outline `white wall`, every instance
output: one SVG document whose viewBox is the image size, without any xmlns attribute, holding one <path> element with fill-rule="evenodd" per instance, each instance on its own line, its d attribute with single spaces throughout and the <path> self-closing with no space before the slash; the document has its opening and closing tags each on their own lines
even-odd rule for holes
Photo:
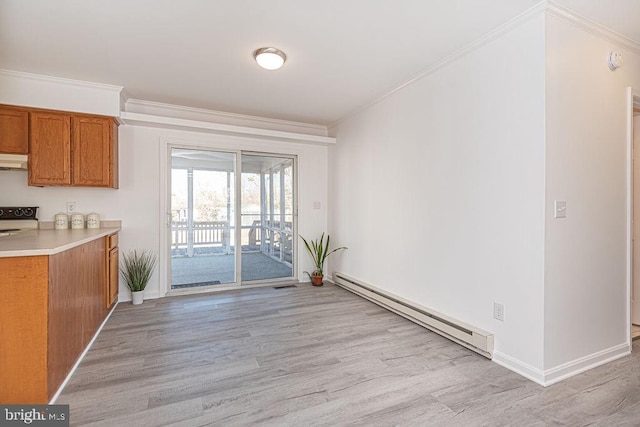
<svg viewBox="0 0 640 427">
<path fill-rule="evenodd" d="M 633 324 L 640 325 L 640 157 L 638 160 L 634 160 L 633 165 L 633 210 L 632 214 L 633 218 L 633 236 L 634 236 L 632 256 L 632 311 L 631 318 Z M 639 107 L 635 107 L 633 115 L 633 153 L 640 153 L 640 114 Z M 640 106 L 640 99 L 636 98 L 635 102 Z"/>
<path fill-rule="evenodd" d="M 65 201 L 75 201 L 79 212 L 87 213 L 97 211 L 103 219 L 121 219 L 123 223 L 120 239 L 121 253 L 133 249 L 148 249 L 158 252 L 168 250 L 160 246 L 160 217 L 161 151 L 166 140 L 195 143 L 201 146 L 293 154 L 298 155 L 299 179 L 299 233 L 306 236 L 316 236 L 327 229 L 327 146 L 306 143 L 278 142 L 246 138 L 221 137 L 209 134 L 134 126 L 121 126 L 119 130 L 120 189 L 44 187 L 27 187 L 27 174 L 23 171 L 0 171 L 0 205 L 35 205 L 40 207 L 40 220 L 51 221 L 56 212 L 65 211 Z M 158 268 L 146 290 L 145 298 L 164 296 Z M 298 245 L 298 255 L 301 261 L 295 275 L 302 281 L 308 280 L 303 271 L 312 269 L 312 263 L 302 248 Z M 120 300 L 130 300 L 130 294 L 125 285 L 120 283 Z M 315 201 L 321 202 L 321 209 L 312 209 Z"/>
<path fill-rule="evenodd" d="M 443 313 L 494 333 L 498 352 L 540 371 L 543 365 L 544 133 L 544 16 L 539 13 L 480 47 L 407 86 L 355 116 L 341 123 L 335 131 L 339 143 L 330 148 L 330 231 L 336 243 L 350 247 L 332 260 L 330 271 L 340 271 Z M 505 323 L 495 321 L 492 316 L 494 300 L 505 305 Z"/>
<path fill-rule="evenodd" d="M 4 104 L 35 107 L 48 109 L 86 113 L 117 117 L 120 113 L 120 106 L 122 87 L 97 83 L 87 82 L 0 69 L 0 103 Z"/>
<path fill-rule="evenodd" d="M 627 285 L 626 247 L 627 243 L 627 109 L 626 86 L 640 87 L 640 56 L 619 47 L 612 42 L 592 34 L 553 15 L 548 15 L 546 25 L 547 68 L 546 109 L 546 170 L 545 319 L 545 367 L 547 371 L 556 369 L 564 364 L 575 365 L 577 359 L 591 357 L 596 361 L 628 342 L 629 338 L 626 334 L 628 323 L 626 299 Z M 625 65 L 613 73 L 607 66 L 607 58 L 611 49 L 623 53 Z M 567 200 L 567 219 L 553 219 L 553 200 Z"/>
<path fill-rule="evenodd" d="M 154 187 L 146 191 L 153 191 L 154 198 L 154 207 L 143 210 L 156 217 L 151 218 L 146 228 L 154 231 L 154 238 L 158 240 L 166 229 L 165 216 L 159 213 L 164 212 L 162 202 L 163 197 L 160 193 L 160 183 L 164 178 L 161 172 L 161 162 L 166 162 L 167 144 L 175 144 L 225 150 L 243 150 L 255 152 L 270 152 L 297 156 L 298 166 L 298 233 L 305 236 L 315 236 L 325 231 L 327 227 L 327 171 L 328 151 L 326 146 L 317 144 L 268 141 L 255 138 L 243 138 L 136 126 L 127 126 L 123 129 L 132 133 L 126 134 L 125 139 L 134 141 L 134 144 L 145 144 L 144 156 L 155 161 L 153 169 L 148 171 L 153 177 Z M 313 264 L 301 245 L 300 240 L 296 238 L 298 262 L 295 276 L 301 281 L 309 281 L 303 271 L 313 269 Z M 166 284 L 159 276 L 153 284 L 159 295 L 163 297 Z M 159 272 L 165 272 L 168 260 L 161 258 Z M 313 209 L 314 202 L 320 202 L 320 209 Z M 168 248 L 163 251 L 168 255 Z"/>
</svg>

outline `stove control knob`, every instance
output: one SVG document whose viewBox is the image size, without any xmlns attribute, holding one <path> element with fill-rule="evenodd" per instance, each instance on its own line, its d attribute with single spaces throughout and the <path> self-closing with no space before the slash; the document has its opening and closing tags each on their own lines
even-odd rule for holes
<svg viewBox="0 0 640 427">
<path fill-rule="evenodd" d="M 33 209 L 31 208 L 25 208 L 24 211 L 24 215 L 28 217 L 31 217 L 33 214 Z"/>
<path fill-rule="evenodd" d="M 17 217 L 19 217 L 23 216 L 23 210 L 20 208 L 16 208 L 14 211 L 14 215 Z"/>
</svg>

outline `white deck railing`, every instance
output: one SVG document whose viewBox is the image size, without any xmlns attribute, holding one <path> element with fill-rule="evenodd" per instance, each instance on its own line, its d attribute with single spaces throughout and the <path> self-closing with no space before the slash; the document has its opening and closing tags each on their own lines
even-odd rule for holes
<svg viewBox="0 0 640 427">
<path fill-rule="evenodd" d="M 231 238 L 234 228 L 226 221 L 195 221 L 190 229 L 187 221 L 173 221 L 171 229 L 173 249 L 186 249 L 188 256 L 193 256 L 193 248 L 211 246 L 224 248 L 226 254 L 231 253 Z M 284 228 L 281 228 L 280 221 L 267 221 L 263 225 L 258 219 L 251 225 L 241 227 L 243 245 L 259 246 L 261 252 L 268 254 L 275 258 L 280 258 L 284 261 L 292 252 L 292 225 L 289 221 L 284 223 Z"/>
<path fill-rule="evenodd" d="M 210 221 L 194 222 L 192 228 L 190 229 L 187 221 L 172 221 L 172 244 L 173 248 L 186 247 L 190 245 L 207 246 L 230 246 L 230 241 L 231 229 L 228 222 L 224 221 Z"/>
</svg>

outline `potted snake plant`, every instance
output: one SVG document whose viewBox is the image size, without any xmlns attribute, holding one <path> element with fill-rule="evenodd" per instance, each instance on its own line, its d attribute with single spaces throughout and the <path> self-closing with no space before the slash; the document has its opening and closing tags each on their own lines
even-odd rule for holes
<svg viewBox="0 0 640 427">
<path fill-rule="evenodd" d="M 340 247 L 329 251 L 330 240 L 330 236 L 328 235 L 325 243 L 324 238 L 324 232 L 319 239 L 309 241 L 300 235 L 300 237 L 303 241 L 308 252 L 314 261 L 315 269 L 310 273 L 306 271 L 305 272 L 309 277 L 313 286 L 323 286 L 323 274 L 324 264 L 329 255 L 340 250 L 347 249 L 347 247 Z"/>
<path fill-rule="evenodd" d="M 155 254 L 146 250 L 140 251 L 134 250 L 123 255 L 123 262 L 120 268 L 121 274 L 127 285 L 131 291 L 133 304 L 137 305 L 142 303 L 144 299 L 143 297 L 144 291 L 150 279 L 156 264 L 157 258 Z"/>
</svg>

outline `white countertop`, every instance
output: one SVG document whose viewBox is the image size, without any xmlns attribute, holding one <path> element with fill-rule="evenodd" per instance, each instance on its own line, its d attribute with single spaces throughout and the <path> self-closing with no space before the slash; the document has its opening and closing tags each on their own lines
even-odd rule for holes
<svg viewBox="0 0 640 427">
<path fill-rule="evenodd" d="M 119 231 L 121 229 L 115 228 L 83 229 L 51 230 L 49 229 L 44 229 L 24 231 L 14 235 L 6 236 L 0 236 L 0 257 L 34 256 L 47 255 L 53 255 L 100 238 Z"/>
</svg>

